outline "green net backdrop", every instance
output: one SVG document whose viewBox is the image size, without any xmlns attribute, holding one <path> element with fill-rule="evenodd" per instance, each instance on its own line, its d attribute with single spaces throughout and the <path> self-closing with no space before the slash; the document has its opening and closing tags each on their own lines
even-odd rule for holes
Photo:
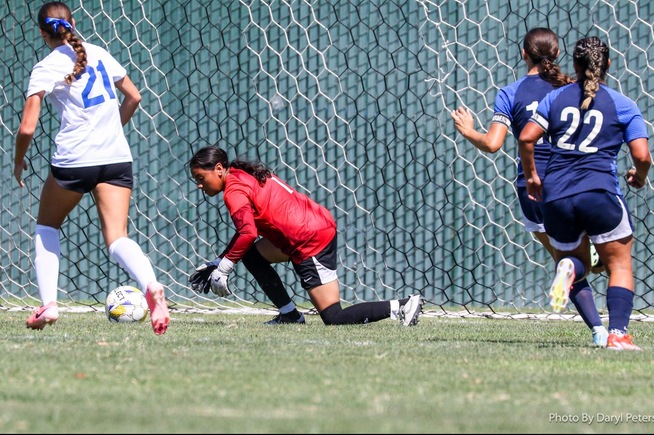
<svg viewBox="0 0 654 435">
<path fill-rule="evenodd" d="M 654 106 L 652 71 L 654 6 L 647 2 L 457 1 L 216 1 L 98 0 L 69 2 L 81 39 L 106 47 L 123 64 L 143 95 L 141 107 L 125 130 L 133 149 L 135 177 L 129 231 L 152 261 L 174 307 L 271 306 L 241 264 L 230 279 L 235 296 L 225 299 L 196 296 L 188 287 L 188 274 L 196 265 L 219 254 L 233 234 L 233 226 L 220 198 L 206 199 L 190 179 L 186 163 L 196 149 L 213 143 L 226 149 L 230 158 L 260 159 L 284 179 L 329 208 L 338 221 L 341 294 L 345 302 L 403 297 L 420 291 L 438 310 L 547 311 L 547 294 L 554 267 L 543 249 L 523 228 L 513 182 L 516 170 L 517 142 L 510 136 L 500 152 L 490 155 L 478 151 L 457 134 L 448 112 L 462 104 L 472 109 L 480 126 L 489 125 L 496 91 L 525 73 L 520 54 L 522 37 L 531 27 L 548 26 L 560 34 L 562 70 L 572 74 L 571 52 L 578 38 L 595 34 L 610 44 L 612 63 L 608 84 L 636 100 L 650 127 Z M 28 158 L 27 188 L 19 189 L 13 175 L 14 144 L 31 67 L 48 53 L 34 20 L 42 1 L 0 2 L 2 37 L 0 44 L 0 113 L 2 182 L 0 305 L 12 308 L 39 304 L 32 264 L 35 217 L 58 123 L 52 107 L 46 103 Z M 60 299 L 64 304 L 98 306 L 112 287 L 134 283 L 109 257 L 98 227 L 97 214 L 89 194 L 62 227 Z M 637 192 L 622 184 L 636 224 L 636 309 L 644 313 L 653 302 L 651 260 L 652 188 L 649 184 Z M 278 268 L 298 304 L 308 300 L 289 266 L 279 264 Z M 593 275 L 599 308 L 605 307 L 606 275 Z M 625 152 L 619 162 L 622 173 L 631 164 Z"/>
</svg>

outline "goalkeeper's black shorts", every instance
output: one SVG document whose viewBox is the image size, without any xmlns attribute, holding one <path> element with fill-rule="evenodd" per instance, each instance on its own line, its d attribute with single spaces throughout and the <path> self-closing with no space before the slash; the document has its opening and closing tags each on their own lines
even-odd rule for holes
<svg viewBox="0 0 654 435">
<path fill-rule="evenodd" d="M 316 255 L 303 260 L 300 264 L 293 263 L 293 267 L 300 278 L 301 284 L 304 289 L 308 290 L 333 281 L 337 279 L 337 254 L 336 250 L 337 246 L 337 237 L 336 234 L 329 244 L 320 252 Z"/>
</svg>

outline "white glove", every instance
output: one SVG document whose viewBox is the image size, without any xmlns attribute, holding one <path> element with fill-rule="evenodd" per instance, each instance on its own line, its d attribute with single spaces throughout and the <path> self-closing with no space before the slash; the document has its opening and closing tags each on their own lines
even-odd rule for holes
<svg viewBox="0 0 654 435">
<path fill-rule="evenodd" d="M 210 279 L 210 285 L 213 293 L 220 297 L 224 297 L 232 294 L 228 287 L 227 281 L 229 273 L 233 270 L 234 264 L 232 261 L 226 258 L 222 258 L 215 269 L 211 274 Z"/>
</svg>

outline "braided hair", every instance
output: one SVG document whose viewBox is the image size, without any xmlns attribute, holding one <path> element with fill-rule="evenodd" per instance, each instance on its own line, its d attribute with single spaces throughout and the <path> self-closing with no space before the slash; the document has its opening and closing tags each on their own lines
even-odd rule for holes
<svg viewBox="0 0 654 435">
<path fill-rule="evenodd" d="M 559 49 L 558 36 L 550 28 L 533 28 L 526 34 L 523 44 L 523 48 L 528 56 L 534 64 L 540 66 L 540 75 L 555 87 L 559 87 L 574 82 L 572 78 L 562 72 L 559 66 L 555 61 L 559 54 Z"/>
<path fill-rule="evenodd" d="M 47 33 L 50 38 L 56 40 L 60 40 L 67 43 L 72 47 L 76 54 L 76 61 L 72 73 L 66 75 L 64 79 L 67 84 L 71 84 L 85 69 L 87 64 L 87 54 L 81 40 L 75 35 L 72 23 L 72 13 L 68 6 L 61 2 L 47 2 L 39 10 L 37 21 L 40 29 Z"/>
<path fill-rule="evenodd" d="M 573 56 L 574 62 L 578 69 L 578 80 L 583 87 L 585 97 L 581 105 L 581 109 L 588 109 L 599 89 L 600 83 L 605 81 L 609 65 L 609 47 L 597 37 L 590 37 L 579 40 L 576 45 Z"/>
</svg>

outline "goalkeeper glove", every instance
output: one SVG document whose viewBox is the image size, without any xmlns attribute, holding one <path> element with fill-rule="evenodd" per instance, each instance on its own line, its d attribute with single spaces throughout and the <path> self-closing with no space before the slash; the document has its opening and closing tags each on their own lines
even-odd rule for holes
<svg viewBox="0 0 654 435">
<path fill-rule="evenodd" d="M 207 294 L 210 289 L 210 278 L 211 274 L 217 267 L 222 258 L 219 257 L 209 262 L 207 262 L 197 267 L 193 273 L 189 277 L 189 281 L 193 290 L 198 293 L 202 293 Z"/>
<path fill-rule="evenodd" d="M 210 286 L 213 293 L 220 297 L 224 297 L 232 294 L 228 287 L 227 281 L 229 273 L 233 270 L 234 264 L 230 259 L 222 258 L 215 269 L 211 272 L 210 279 Z"/>
</svg>

